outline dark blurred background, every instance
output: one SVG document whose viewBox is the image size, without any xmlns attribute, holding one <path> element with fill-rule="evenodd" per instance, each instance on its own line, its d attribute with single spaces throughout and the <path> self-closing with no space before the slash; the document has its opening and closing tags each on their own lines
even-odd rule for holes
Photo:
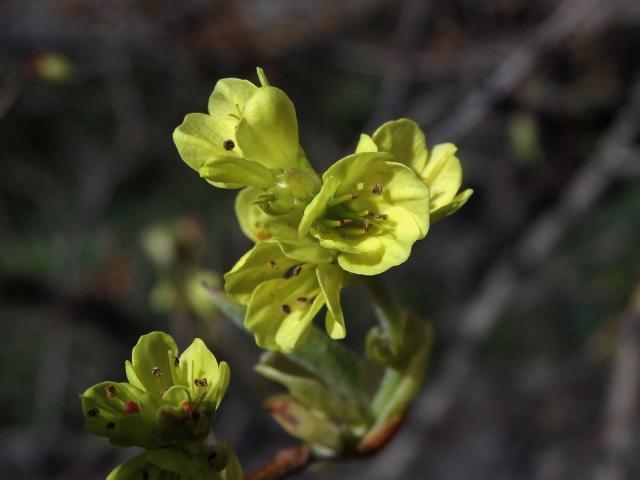
<svg viewBox="0 0 640 480">
<path fill-rule="evenodd" d="M 401 434 L 374 460 L 316 467 L 299 478 L 436 479 L 639 479 L 640 475 L 640 3 L 636 0 L 296 0 L 131 0 L 1 0 L 0 13 L 0 479 L 97 479 L 135 452 L 111 447 L 83 431 L 78 394 L 94 382 L 124 379 L 123 363 L 139 335 L 158 328 L 173 331 L 182 347 L 195 335 L 205 338 L 218 357 L 231 363 L 232 381 L 215 426 L 217 438 L 230 440 L 248 472 L 294 440 L 283 434 L 260 405 L 265 396 L 278 390 L 252 371 L 259 349 L 192 290 L 194 276 L 204 275 L 213 283 L 250 245 L 239 230 L 233 214 L 234 192 L 213 189 L 181 162 L 170 135 L 187 112 L 205 111 L 209 94 L 218 78 L 233 76 L 255 80 L 255 65 L 264 67 L 272 83 L 286 90 L 296 105 L 304 148 L 319 171 L 354 148 L 359 132 L 371 132 L 383 121 L 408 115 L 424 126 L 429 144 L 455 141 L 473 197 L 461 211 L 433 226 L 427 238 L 415 246 L 411 261 L 385 275 L 399 300 L 435 323 L 437 339 L 427 382 Z M 367 294 L 356 289 L 345 295 L 350 343 L 361 351 L 363 334 L 373 322 Z"/>
</svg>

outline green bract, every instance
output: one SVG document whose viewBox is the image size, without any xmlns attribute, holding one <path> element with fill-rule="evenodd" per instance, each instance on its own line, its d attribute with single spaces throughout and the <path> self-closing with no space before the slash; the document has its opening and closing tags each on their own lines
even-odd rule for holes
<svg viewBox="0 0 640 480">
<path fill-rule="evenodd" d="M 414 121 L 404 118 L 385 123 L 376 130 L 371 137 L 365 134 L 361 136 L 355 152 L 388 152 L 394 154 L 395 160 L 412 168 L 425 184 L 429 187 L 430 195 L 430 221 L 434 222 L 453 213 L 464 205 L 473 192 L 470 188 L 459 193 L 462 182 L 462 169 L 459 159 L 454 155 L 458 148 L 450 143 L 437 144 L 430 152 L 427 150 L 424 133 Z"/>
<path fill-rule="evenodd" d="M 179 358 L 175 341 L 167 333 L 153 332 L 141 337 L 132 352 L 132 362 L 126 361 L 126 372 L 129 383 L 103 382 L 88 388 L 81 397 L 87 428 L 91 433 L 109 438 L 112 444 L 123 446 L 140 446 L 146 448 L 156 448 L 173 444 L 177 442 L 204 438 L 209 432 L 214 413 L 221 401 L 229 382 L 229 368 L 225 362 L 218 363 L 201 339 L 195 339 Z"/>
<path fill-rule="evenodd" d="M 365 275 L 379 274 L 407 260 L 414 242 L 425 237 L 429 226 L 429 190 L 410 168 L 395 161 L 395 157 L 389 153 L 378 152 L 352 154 L 338 161 L 323 174 L 323 185 L 319 193 L 306 208 L 298 230 L 300 238 L 304 238 L 309 234 L 317 239 L 322 247 L 336 252 L 339 265 L 348 272 Z"/>
<path fill-rule="evenodd" d="M 325 327 L 330 336 L 335 339 L 343 338 L 346 333 L 340 301 L 340 292 L 345 280 L 345 273 L 333 263 L 331 254 L 313 242 L 291 241 L 287 242 L 261 241 L 245 254 L 225 276 L 225 290 L 237 302 L 248 306 L 244 323 L 246 328 L 254 334 L 257 344 L 266 349 L 290 352 L 306 341 L 314 317 L 326 303 Z"/>
<path fill-rule="evenodd" d="M 204 445 L 190 445 L 184 449 L 172 447 L 147 451 L 118 466 L 107 476 L 107 480 L 137 480 L 141 479 L 158 480 L 242 480 L 243 476 L 241 468 L 237 458 L 231 449 L 225 444 L 219 444 L 213 447 L 208 447 Z"/>
</svg>

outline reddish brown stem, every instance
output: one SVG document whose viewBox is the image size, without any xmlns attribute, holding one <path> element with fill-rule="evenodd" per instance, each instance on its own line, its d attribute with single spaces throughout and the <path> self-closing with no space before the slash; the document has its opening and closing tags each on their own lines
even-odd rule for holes
<svg viewBox="0 0 640 480">
<path fill-rule="evenodd" d="M 282 450 L 268 463 L 252 474 L 247 477 L 247 480 L 278 480 L 286 478 L 305 469 L 312 462 L 313 458 L 310 446 L 306 444 L 301 445 Z"/>
</svg>

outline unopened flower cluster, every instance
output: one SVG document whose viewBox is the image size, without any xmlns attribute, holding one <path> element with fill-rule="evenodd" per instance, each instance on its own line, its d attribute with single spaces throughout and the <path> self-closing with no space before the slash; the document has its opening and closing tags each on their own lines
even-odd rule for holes
<svg viewBox="0 0 640 480">
<path fill-rule="evenodd" d="M 326 306 L 325 325 L 327 333 L 335 340 L 347 335 L 340 302 L 340 290 L 356 275 L 377 275 L 406 261 L 415 242 L 426 237 L 430 224 L 458 210 L 472 194 L 471 189 L 461 190 L 462 172 L 455 145 L 446 142 L 427 149 L 424 133 L 416 123 L 405 118 L 384 123 L 372 135 L 362 134 L 353 153 L 338 160 L 321 175 L 313 169 L 300 143 L 296 113 L 292 102 L 282 90 L 270 85 L 262 70 L 258 68 L 259 86 L 247 80 L 228 78 L 217 83 L 209 100 L 207 113 L 189 113 L 174 133 L 174 141 L 183 160 L 212 186 L 239 190 L 234 208 L 242 230 L 255 244 L 225 276 L 225 290 L 232 299 L 247 306 L 245 327 L 252 332 L 258 345 L 264 349 L 291 352 L 305 342 L 315 316 Z"/>
<path fill-rule="evenodd" d="M 182 479 L 241 480 L 242 473 L 234 453 L 224 444 L 211 446 L 206 443 L 215 413 L 221 402 L 229 382 L 229 367 L 224 361 L 219 364 L 201 339 L 197 339 L 180 355 L 172 337 L 162 332 L 153 332 L 141 337 L 132 352 L 132 360 L 125 363 L 127 382 L 105 381 L 88 388 L 81 396 L 87 431 L 96 435 L 108 438 L 113 445 L 125 447 L 143 447 L 145 451 L 131 460 L 119 466 L 108 476 L 108 480 L 149 479 Z"/>
</svg>

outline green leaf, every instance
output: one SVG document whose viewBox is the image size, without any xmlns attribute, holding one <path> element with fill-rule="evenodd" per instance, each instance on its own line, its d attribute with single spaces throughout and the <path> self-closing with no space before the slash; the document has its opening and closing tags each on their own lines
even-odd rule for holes
<svg viewBox="0 0 640 480">
<path fill-rule="evenodd" d="M 265 352 L 256 366 L 256 371 L 265 377 L 286 387 L 294 399 L 304 405 L 323 412 L 330 418 L 345 423 L 362 425 L 365 421 L 365 417 L 359 409 L 359 405 L 352 405 L 347 398 L 343 398 L 341 394 L 335 394 L 323 381 L 282 354 L 275 352 Z"/>
<path fill-rule="evenodd" d="M 319 411 L 309 409 L 288 395 L 277 395 L 269 398 L 265 403 L 267 409 L 278 423 L 291 435 L 315 446 L 321 446 L 335 453 L 340 452 L 343 446 L 342 433 L 340 429 Z"/>
<path fill-rule="evenodd" d="M 387 368 L 380 386 L 373 399 L 372 404 L 373 413 L 376 419 L 370 431 L 374 431 L 383 426 L 392 418 L 407 409 L 410 403 L 417 395 L 424 379 L 427 363 L 433 342 L 433 330 L 428 324 L 416 317 L 411 316 L 407 319 L 405 339 L 402 348 L 405 360 L 401 363 Z"/>
</svg>

